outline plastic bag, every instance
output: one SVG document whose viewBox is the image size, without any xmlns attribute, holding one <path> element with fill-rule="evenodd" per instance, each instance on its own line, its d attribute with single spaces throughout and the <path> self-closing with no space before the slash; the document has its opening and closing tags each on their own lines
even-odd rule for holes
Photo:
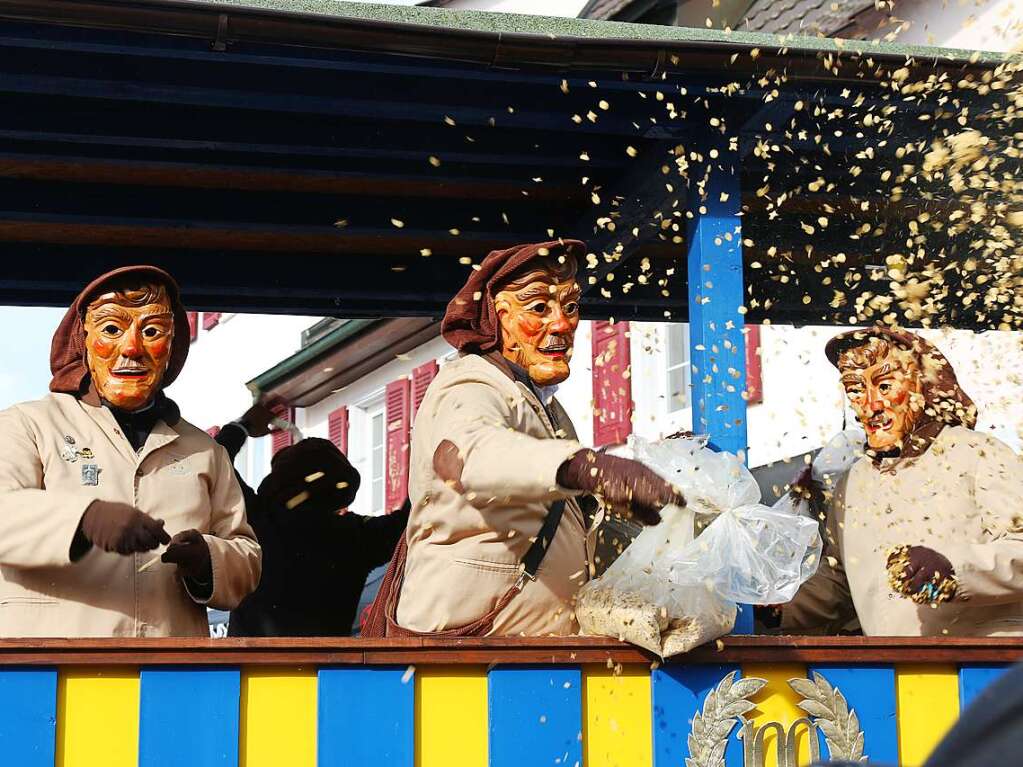
<svg viewBox="0 0 1023 767">
<path fill-rule="evenodd" d="M 830 496 L 839 481 L 862 455 L 865 442 L 865 434 L 861 429 L 853 428 L 837 433 L 825 444 L 812 461 L 810 477 L 817 487 L 817 492 Z M 772 506 L 775 510 L 790 513 L 816 517 L 807 499 L 796 499 L 786 492 Z"/>
<path fill-rule="evenodd" d="M 772 604 L 788 600 L 817 567 L 821 545 L 816 523 L 807 518 L 773 510 L 758 503 L 761 492 L 749 471 L 734 455 L 714 452 L 705 447 L 705 437 L 648 443 L 637 438 L 631 448 L 632 455 L 681 488 L 687 500 L 687 509 L 665 508 L 661 525 L 645 528 L 605 573 L 582 587 L 575 608 L 582 633 L 610 636 L 639 645 L 664 657 L 684 652 L 729 632 L 734 624 L 737 602 Z M 693 538 L 693 524 L 700 514 L 714 519 L 699 537 Z"/>
<path fill-rule="evenodd" d="M 728 632 L 735 623 L 736 605 L 726 603 L 709 588 L 675 583 L 672 579 L 673 552 L 684 550 L 693 542 L 694 513 L 691 509 L 669 506 L 662 509 L 662 522 L 657 526 L 645 528 L 603 575 L 583 586 L 576 604 L 576 617 L 584 634 L 609 636 L 641 646 L 664 657 L 690 648 Z"/>
</svg>

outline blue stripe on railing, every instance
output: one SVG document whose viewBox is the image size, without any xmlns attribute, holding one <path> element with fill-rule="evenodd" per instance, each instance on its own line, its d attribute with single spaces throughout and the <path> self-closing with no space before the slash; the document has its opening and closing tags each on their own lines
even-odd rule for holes
<svg viewBox="0 0 1023 767">
<path fill-rule="evenodd" d="M 0 668 L 0 762 L 21 767 L 53 767 L 55 759 L 57 692 L 57 670 L 52 668 Z"/>
<path fill-rule="evenodd" d="M 494 668 L 488 674 L 489 743 L 489 767 L 521 767 L 525 765 L 543 765 L 571 767 L 582 763 L 582 676 L 579 667 L 536 667 Z"/>
<path fill-rule="evenodd" d="M 895 764 L 899 763 L 899 749 L 895 673 L 894 666 L 881 664 L 859 664 L 855 665 L 821 664 L 808 667 L 808 674 L 812 679 L 813 671 L 818 672 L 845 697 L 848 705 L 858 716 L 861 730 L 865 733 L 864 752 L 872 763 Z M 821 738 L 822 755 L 827 755 L 823 734 Z"/>
<path fill-rule="evenodd" d="M 240 684 L 240 671 L 236 668 L 206 668 L 167 667 L 163 668 L 143 668 L 140 675 L 138 767 L 178 767 L 184 763 L 192 767 L 238 767 Z"/>
<path fill-rule="evenodd" d="M 964 710 L 982 692 L 1008 670 L 1009 666 L 1002 664 L 971 664 L 959 666 L 960 711 Z"/>
<path fill-rule="evenodd" d="M 323 767 L 342 765 L 346 767 L 414 767 L 414 724 L 415 682 L 413 668 L 354 667 L 350 668 L 323 668 L 318 671 L 318 721 L 317 763 Z"/>
<path fill-rule="evenodd" d="M 740 666 L 735 665 L 694 665 L 690 666 L 665 666 L 652 671 L 652 686 L 654 767 L 677 767 L 685 764 L 685 760 L 689 755 L 688 738 L 692 725 L 694 715 L 701 711 L 708 693 L 712 690 L 732 671 L 738 672 L 735 679 L 741 678 Z M 726 767 L 741 767 L 743 758 L 741 745 L 733 729 L 725 756 Z"/>
</svg>

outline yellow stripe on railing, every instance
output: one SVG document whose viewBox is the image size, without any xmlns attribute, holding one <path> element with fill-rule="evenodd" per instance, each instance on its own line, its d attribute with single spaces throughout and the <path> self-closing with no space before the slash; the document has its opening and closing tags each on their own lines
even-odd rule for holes
<svg viewBox="0 0 1023 767">
<path fill-rule="evenodd" d="M 75 668 L 60 669 L 58 680 L 56 767 L 136 767 L 138 758 L 139 706 L 140 685 L 138 668 Z"/>
<path fill-rule="evenodd" d="M 806 677 L 806 666 L 798 664 L 743 664 L 742 669 L 743 678 L 758 677 L 767 680 L 767 684 L 758 695 L 752 699 L 758 706 L 749 716 L 757 728 L 772 722 L 780 723 L 787 734 L 792 722 L 808 715 L 797 705 L 802 698 L 788 684 L 789 679 Z M 765 733 L 764 744 L 764 767 L 778 767 L 777 750 L 777 732 L 772 730 Z M 809 764 L 808 728 L 802 727 L 797 731 L 798 764 Z"/>
<path fill-rule="evenodd" d="M 950 665 L 920 665 L 904 664 L 895 667 L 899 752 L 899 762 L 906 767 L 914 767 L 923 763 L 937 744 L 955 722 L 959 714 L 959 696 L 957 667 Z"/>
<path fill-rule="evenodd" d="M 241 680 L 240 741 L 239 767 L 316 767 L 317 755 L 317 673 L 315 668 L 300 667 L 290 668 L 243 668 Z"/>
<path fill-rule="evenodd" d="M 583 710 L 584 764 L 588 767 L 649 767 L 652 763 L 652 733 L 651 672 L 647 665 L 629 665 L 620 668 L 620 674 L 603 666 L 585 666 L 583 670 Z"/>
<path fill-rule="evenodd" d="M 415 767 L 488 767 L 488 729 L 487 676 L 485 667 L 450 667 L 438 666 L 415 670 Z"/>
</svg>

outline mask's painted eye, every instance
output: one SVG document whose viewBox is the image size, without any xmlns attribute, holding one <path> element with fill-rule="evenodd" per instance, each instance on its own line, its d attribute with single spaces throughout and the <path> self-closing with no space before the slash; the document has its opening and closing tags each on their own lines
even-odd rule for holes
<svg viewBox="0 0 1023 767">
<path fill-rule="evenodd" d="M 147 339 L 153 339 L 158 337 L 162 335 L 162 331 L 159 327 L 153 326 L 148 326 L 142 330 L 143 334 Z"/>
<path fill-rule="evenodd" d="M 113 323 L 108 323 L 100 328 L 100 332 L 108 336 L 112 337 L 116 337 L 120 335 L 122 331 L 120 327 Z"/>
<path fill-rule="evenodd" d="M 564 306 L 563 310 L 566 315 L 573 316 L 578 313 L 579 307 L 578 303 L 574 302 L 569 302 Z"/>
<path fill-rule="evenodd" d="M 537 301 L 539 302 L 535 302 L 528 307 L 528 311 L 539 314 L 545 313 L 547 306 L 546 302 L 541 302 Z"/>
</svg>

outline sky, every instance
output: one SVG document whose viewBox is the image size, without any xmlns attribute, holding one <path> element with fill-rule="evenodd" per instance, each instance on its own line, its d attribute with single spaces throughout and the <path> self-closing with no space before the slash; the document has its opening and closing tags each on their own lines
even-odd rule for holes
<svg viewBox="0 0 1023 767">
<path fill-rule="evenodd" d="M 0 306 L 0 327 L 5 330 L 0 335 L 0 374 L 0 410 L 22 401 L 37 399 L 46 394 L 50 377 L 49 366 L 49 353 L 52 336 L 65 310 L 61 308 L 49 308 Z"/>
</svg>

